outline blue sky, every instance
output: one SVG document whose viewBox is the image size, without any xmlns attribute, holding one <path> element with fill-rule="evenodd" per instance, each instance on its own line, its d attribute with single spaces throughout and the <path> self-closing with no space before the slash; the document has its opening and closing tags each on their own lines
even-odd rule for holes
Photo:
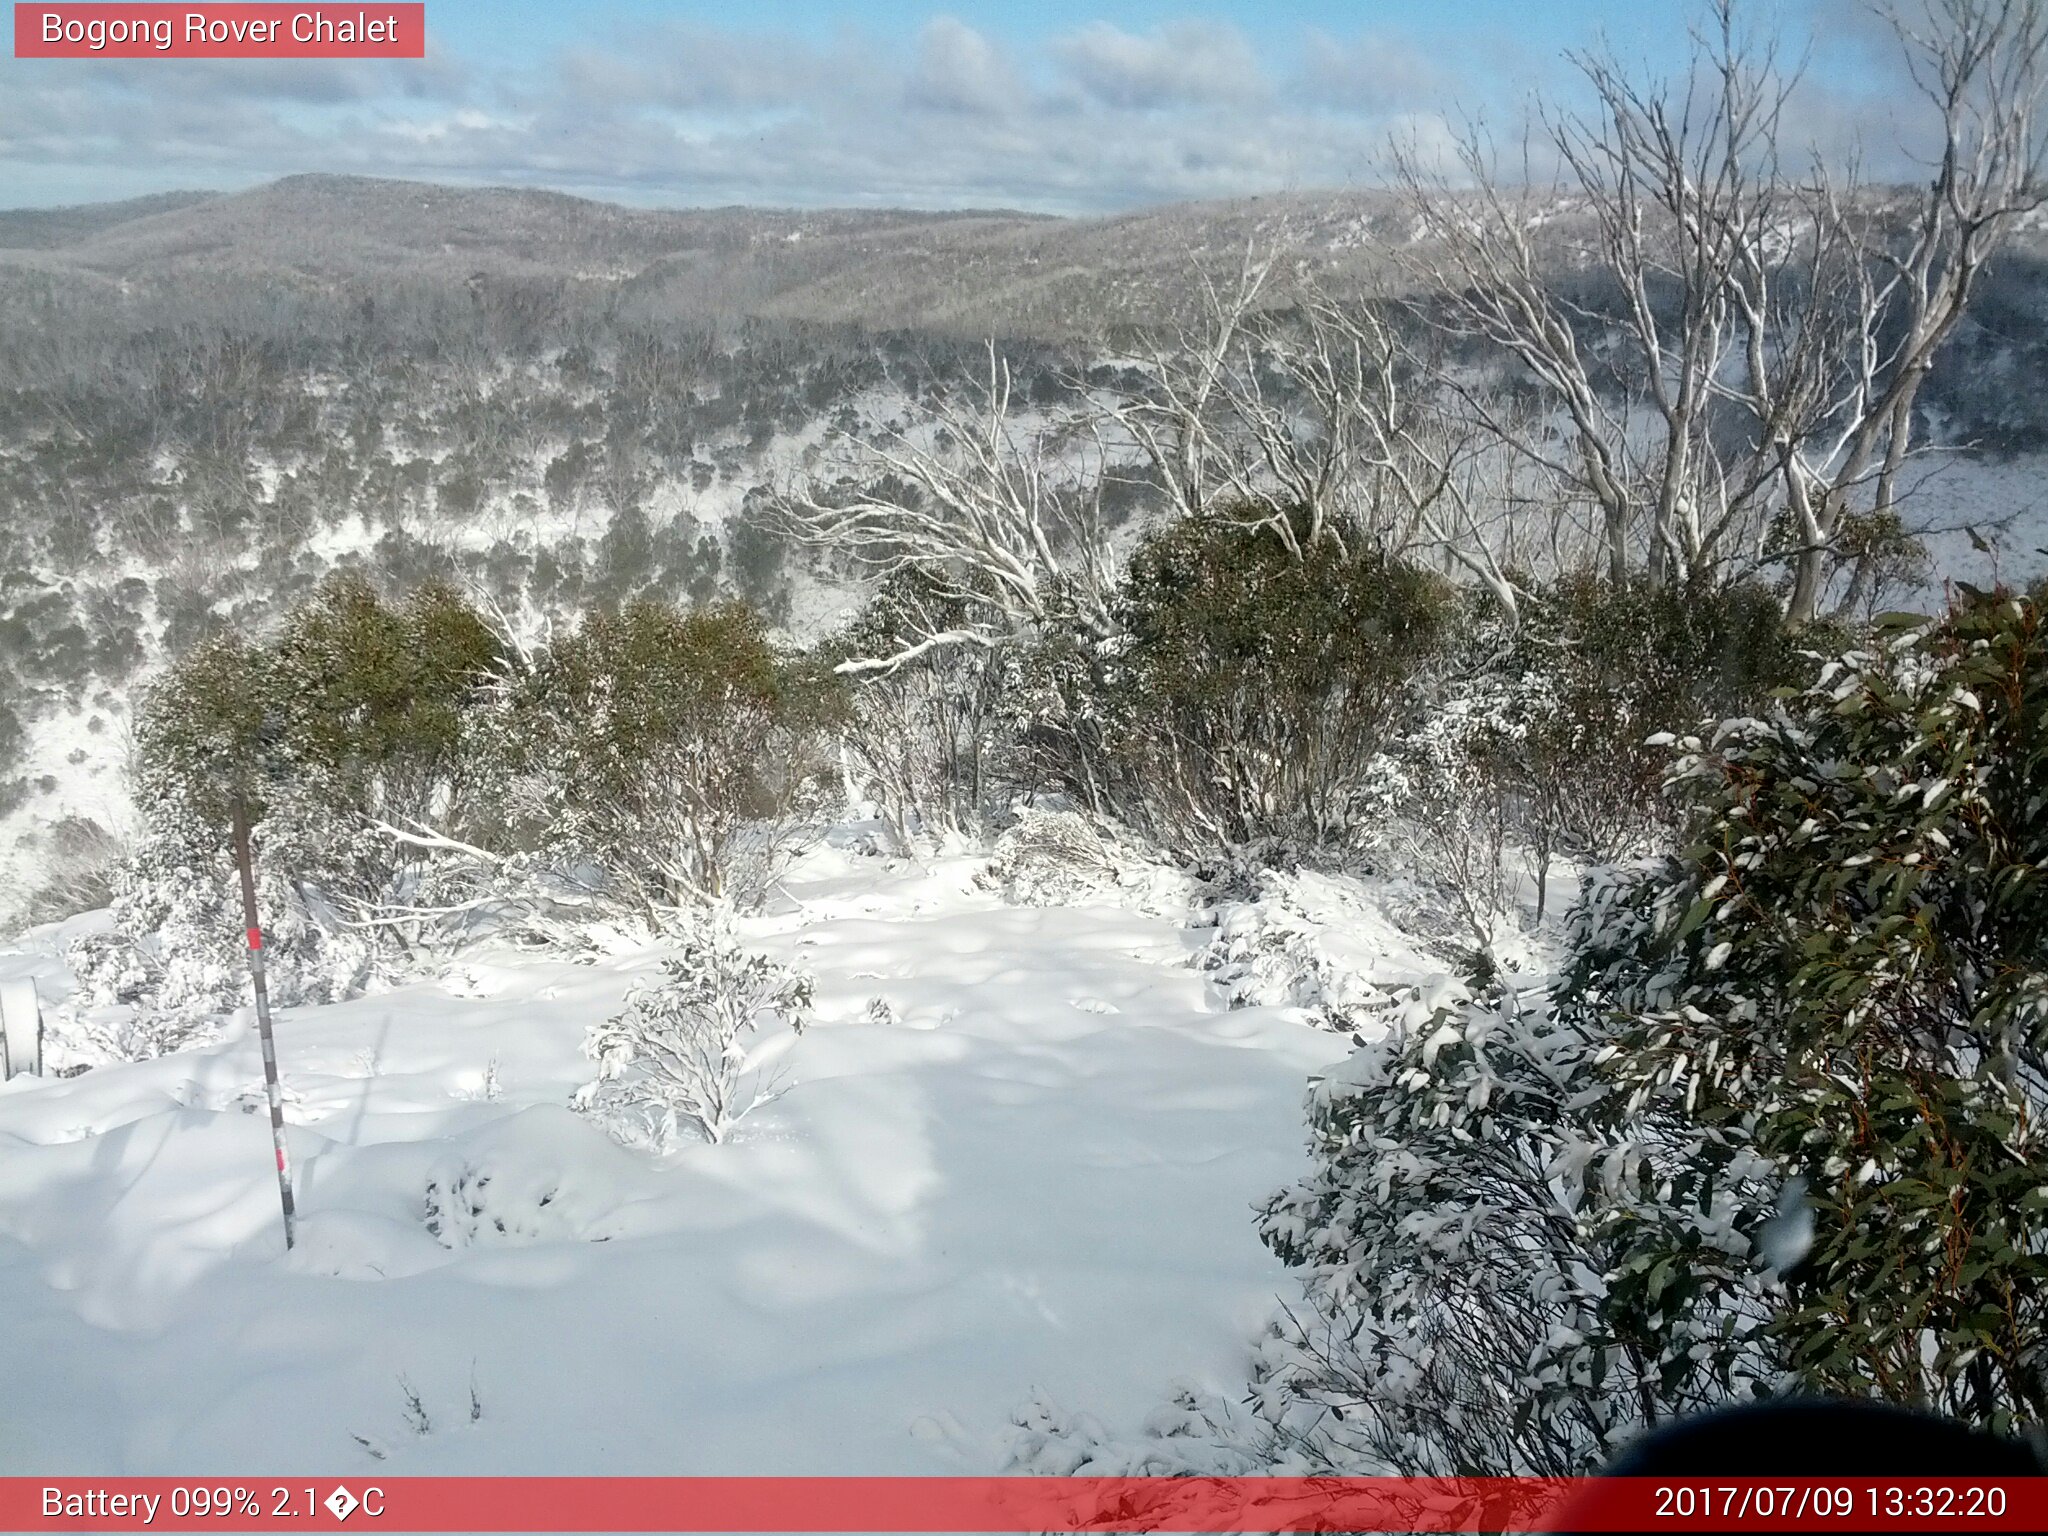
<svg viewBox="0 0 2048 1536">
<path fill-rule="evenodd" d="M 591 37 L 624 24 L 683 19 L 704 26 L 825 37 L 849 27 L 910 38 L 935 16 L 948 15 L 1011 45 L 1029 46 L 1103 19 L 1139 32 L 1176 20 L 1201 19 L 1236 25 L 1269 53 L 1284 54 L 1307 27 L 1338 35 L 1393 30 L 1423 43 L 1458 43 L 1476 37 L 1514 38 L 1536 53 L 1556 53 L 1590 39 L 1601 30 L 1626 31 L 1651 49 L 1675 57 L 1693 7 L 1680 0 L 1268 0 L 1255 4 L 1182 4 L 1172 0 L 962 0 L 939 6 L 892 0 L 751 0 L 744 4 L 706 0 L 641 0 L 637 3 L 549 4 L 525 0 L 431 0 L 428 17 L 433 34 L 474 55 L 512 56 Z"/>
<path fill-rule="evenodd" d="M 710 0 L 665 0 L 583 5 L 534 3 L 530 0 L 431 0 L 430 32 L 473 57 L 515 58 L 638 24 L 674 19 L 738 31 L 783 32 L 823 39 L 850 26 L 884 36 L 912 37 L 935 16 L 948 15 L 1013 46 L 1028 47 L 1103 19 L 1138 32 L 1175 20 L 1202 19 L 1236 25 L 1268 56 L 1284 55 L 1305 28 L 1338 34 L 1392 30 L 1424 44 L 1461 44 L 1476 37 L 1515 39 L 1533 52 L 1554 54 L 1588 40 L 1602 30 L 1624 31 L 1651 51 L 1676 56 L 1691 8 L 1680 0 L 1270 0 L 1257 4 L 1178 5 L 1174 0 L 1131 0 L 1108 6 L 1097 0 L 977 0 L 940 6 L 877 0 L 754 0 L 742 5 Z"/>
<path fill-rule="evenodd" d="M 637 203 L 993 207 L 1084 213 L 1182 199 L 1373 182 L 1391 136 L 1440 151 L 1470 116 L 1511 134 L 1537 91 L 1570 104 L 1574 87 L 1565 52 L 1604 40 L 1641 74 L 1681 70 L 1692 0 L 1270 0 L 1257 4 L 1074 0 L 848 3 L 844 0 L 617 0 L 601 6 L 514 0 L 429 0 L 426 61 L 0 61 L 0 207 L 85 202 L 178 188 L 239 188 L 293 172 L 320 171 L 543 186 Z M 1892 131 L 1883 104 L 1896 89 L 1856 0 L 1741 0 L 1746 24 L 1800 55 L 1818 40 L 1807 128 L 1831 150 Z"/>
</svg>

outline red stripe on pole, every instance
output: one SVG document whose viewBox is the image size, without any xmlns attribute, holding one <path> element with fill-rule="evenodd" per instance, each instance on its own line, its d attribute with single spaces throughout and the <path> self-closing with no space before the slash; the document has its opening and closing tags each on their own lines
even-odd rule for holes
<svg viewBox="0 0 2048 1536">
<path fill-rule="evenodd" d="M 1688 1531 L 2035 1531 L 2048 1529 L 2048 1479 L 1690 1478 L 1612 1480 L 1268 1478 L 389 1478 L 356 1471 L 345 1477 L 0 1479 L 0 1533 L 58 1529 L 262 1531 L 348 1527 L 421 1532 L 1018 1532 L 1052 1530 L 1215 1532 L 1365 1530 L 1394 1532 L 1683 1530 Z"/>
<path fill-rule="evenodd" d="M 246 929 L 246 936 L 248 948 L 252 950 L 258 950 L 262 948 L 261 932 L 260 928 L 252 926 Z"/>
<path fill-rule="evenodd" d="M 284 1171 L 286 1164 L 286 1155 L 285 1150 L 281 1145 L 276 1150 L 276 1160 L 277 1166 L 280 1172 Z"/>
</svg>

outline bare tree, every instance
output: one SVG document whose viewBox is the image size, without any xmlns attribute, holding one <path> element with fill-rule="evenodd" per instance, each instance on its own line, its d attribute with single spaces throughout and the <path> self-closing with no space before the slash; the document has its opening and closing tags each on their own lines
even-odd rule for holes
<svg viewBox="0 0 2048 1536">
<path fill-rule="evenodd" d="M 1524 143 L 1524 183 L 1508 185 L 1482 135 L 1465 136 L 1455 176 L 1425 166 L 1411 148 L 1397 151 L 1395 170 L 1424 237 L 1405 257 L 1424 285 L 1423 315 L 1508 360 L 1539 387 L 1544 410 L 1511 415 L 1493 390 L 1452 369 L 1440 376 L 1480 426 L 1566 500 L 1589 508 L 1599 560 L 1611 580 L 1673 581 L 1739 573 L 1770 559 L 1773 532 L 1789 533 L 1789 623 L 1816 616 L 1851 513 L 1892 515 L 1921 382 L 1962 314 L 1984 264 L 2036 198 L 2034 117 L 2046 30 L 2033 0 L 1926 0 L 1913 18 L 1887 11 L 1920 92 L 1937 109 L 1941 150 L 1933 182 L 1911 207 L 1818 164 L 1794 177 L 1783 164 L 1783 123 L 1798 77 L 1735 25 L 1733 0 L 1716 0 L 1683 80 L 1642 86 L 1602 54 L 1575 57 L 1595 104 L 1588 114 L 1545 110 L 1536 142 Z M 1558 280 L 1575 246 L 1593 292 L 1574 295 Z M 1532 186 L 1525 169 L 1541 152 L 1556 161 L 1554 182 Z"/>
<path fill-rule="evenodd" d="M 2040 142 L 2036 118 L 2048 55 L 2048 22 L 2036 0 L 1915 0 L 1905 9 L 1887 5 L 1883 12 L 1902 45 L 1913 85 L 1939 118 L 1939 143 L 1934 172 L 1902 237 L 1889 238 L 1882 220 L 1865 217 L 1843 199 L 1829 198 L 1822 208 L 1838 239 L 1858 253 L 1857 290 L 1863 323 L 1848 356 L 1849 402 L 1837 434 L 1809 458 L 1788 455 L 1784 481 L 1798 541 L 1788 619 L 1801 624 L 1818 613 L 1833 542 L 1844 526 L 1852 492 L 1870 480 L 1870 511 L 1882 518 L 1895 510 L 1902 467 L 1913 446 L 1913 410 L 1936 353 L 1960 322 L 1985 268 L 2022 216 L 2040 205 Z"/>
<path fill-rule="evenodd" d="M 1397 554 L 1435 551 L 1485 584 L 1510 614 L 1516 610 L 1507 522 L 1509 465 L 1469 423 L 1448 411 L 1424 342 L 1406 333 L 1390 304 L 1367 296 L 1342 298 L 1312 279 L 1284 283 L 1274 277 L 1275 255 L 1248 250 L 1234 285 L 1221 286 L 1198 270 L 1196 318 L 1156 334 L 1147 350 L 1125 358 L 1146 381 L 1145 389 L 1105 404 L 1106 440 L 1149 467 L 1175 513 L 1184 516 L 1222 515 L 1269 529 L 1296 557 L 1320 542 Z"/>
<path fill-rule="evenodd" d="M 934 651 L 956 646 L 998 647 L 1030 636 L 1065 610 L 1093 633 L 1109 633 L 1116 560 L 1100 519 L 1102 446 L 1084 421 L 1068 416 L 1034 427 L 1014 405 L 1010 367 L 990 342 L 986 382 L 959 400 L 942 400 L 923 424 L 874 440 L 848 443 L 836 477 L 812 481 L 785 500 L 787 530 L 804 542 L 837 550 L 874 577 L 920 572 L 928 592 L 961 615 L 958 622 L 904 639 L 885 655 L 848 658 L 837 667 L 844 675 L 891 670 Z"/>
</svg>

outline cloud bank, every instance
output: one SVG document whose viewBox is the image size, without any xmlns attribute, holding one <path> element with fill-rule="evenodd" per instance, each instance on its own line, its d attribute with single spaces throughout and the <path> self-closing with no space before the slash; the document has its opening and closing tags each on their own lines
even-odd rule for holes
<svg viewBox="0 0 2048 1536">
<path fill-rule="evenodd" d="M 1181 19 L 1140 30 L 1096 20 L 1018 48 L 943 14 L 898 39 L 847 31 L 827 39 L 697 25 L 647 26 L 578 41 L 515 71 L 488 70 L 444 52 L 422 61 L 9 61 L 0 103 L 0 205 L 87 201 L 179 187 L 235 187 L 294 172 L 317 171 L 551 187 L 632 202 L 1012 208 L 1081 214 L 1161 202 L 1372 182 L 1391 134 L 1439 142 L 1476 106 L 1495 124 L 1519 122 L 1528 89 L 1564 78 L 1559 60 L 1527 57 L 1499 39 L 1477 39 L 1464 57 L 1446 58 L 1389 33 L 1306 30 L 1291 39 L 1253 38 L 1226 21 Z"/>
</svg>

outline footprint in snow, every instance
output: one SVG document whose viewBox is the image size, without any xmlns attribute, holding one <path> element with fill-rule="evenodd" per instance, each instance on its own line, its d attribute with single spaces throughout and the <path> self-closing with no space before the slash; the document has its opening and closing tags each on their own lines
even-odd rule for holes
<svg viewBox="0 0 2048 1536">
<path fill-rule="evenodd" d="M 1079 998 L 1070 1000 L 1070 1006 L 1082 1011 L 1102 1015 L 1112 1015 L 1121 1012 L 1118 1008 L 1109 1002 L 1096 998 Z"/>
</svg>

